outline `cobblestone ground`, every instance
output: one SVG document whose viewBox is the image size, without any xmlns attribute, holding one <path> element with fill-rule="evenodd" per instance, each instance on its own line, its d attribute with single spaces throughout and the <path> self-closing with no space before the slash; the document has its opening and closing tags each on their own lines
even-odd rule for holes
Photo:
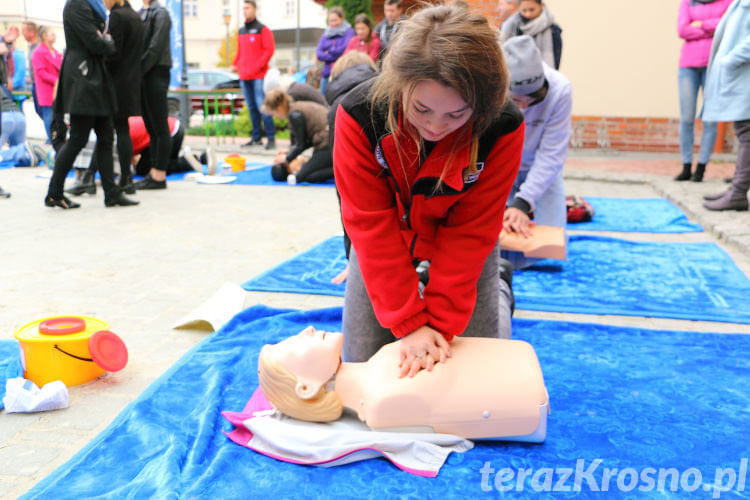
<svg viewBox="0 0 750 500">
<path fill-rule="evenodd" d="M 41 317 L 67 314 L 88 315 L 106 320 L 126 343 L 131 357 L 127 369 L 70 389 L 70 406 L 67 410 L 34 414 L 0 414 L 0 498 L 15 498 L 58 467 L 108 425 L 118 413 L 192 346 L 207 336 L 205 330 L 172 330 L 172 324 L 214 293 L 224 282 L 240 283 L 341 230 L 335 193 L 331 188 L 200 185 L 193 182 L 170 182 L 167 191 L 139 192 L 140 206 L 129 208 L 104 208 L 101 190 L 94 196 L 83 195 L 80 209 L 68 211 L 43 207 L 48 171 L 44 168 L 0 170 L 0 186 L 12 193 L 12 198 L 0 200 L 2 255 L 0 262 L 0 339 L 11 339 L 16 328 Z M 679 167 L 676 157 L 589 155 L 573 155 L 566 168 L 566 190 L 583 196 L 666 197 L 686 211 L 691 220 L 704 224 L 706 233 L 677 235 L 611 234 L 617 237 L 654 241 L 714 241 L 727 250 L 746 275 L 750 275 L 750 213 L 709 213 L 700 206 L 701 194 L 725 188 L 721 176 L 731 175 L 731 165 L 709 166 L 709 179 L 703 183 L 677 183 L 670 180 Z M 651 328 L 750 333 L 748 325 L 741 325 L 616 316 L 595 316 L 517 311 L 518 316 L 598 322 Z M 342 304 L 342 298 L 307 295 L 251 293 L 249 303 L 308 309 Z M 250 161 L 270 161 L 263 151 L 243 151 Z M 224 152 L 240 148 L 225 145 Z"/>
</svg>

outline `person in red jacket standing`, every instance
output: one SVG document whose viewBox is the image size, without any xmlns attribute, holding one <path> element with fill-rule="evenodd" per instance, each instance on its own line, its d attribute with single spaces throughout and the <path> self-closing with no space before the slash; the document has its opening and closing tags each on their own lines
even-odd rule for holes
<svg viewBox="0 0 750 500">
<path fill-rule="evenodd" d="M 335 120 L 334 169 L 344 225 L 352 242 L 342 324 L 345 361 L 366 361 L 383 345 L 401 337 L 400 373 L 412 375 L 448 360 L 453 336 L 510 337 L 511 281 L 498 276 L 508 263 L 501 264 L 498 244 L 505 204 L 521 162 L 524 130 L 523 115 L 507 96 L 508 72 L 495 33 L 483 16 L 469 12 L 465 5 L 454 3 L 421 10 L 400 24 L 399 33 L 386 53 L 381 74 L 351 90 L 339 106 Z"/>
<path fill-rule="evenodd" d="M 269 67 L 268 63 L 275 51 L 275 45 L 272 31 L 256 19 L 257 6 L 255 0 L 244 0 L 243 11 L 245 18 L 245 23 L 240 27 L 238 35 L 238 45 L 235 59 L 233 63 L 233 69 L 238 72 L 244 96 L 250 115 L 252 125 L 251 140 L 245 146 L 262 145 L 262 126 L 268 138 L 265 149 L 275 149 L 275 130 L 272 116 L 260 112 L 264 99 L 263 80 Z"/>
</svg>

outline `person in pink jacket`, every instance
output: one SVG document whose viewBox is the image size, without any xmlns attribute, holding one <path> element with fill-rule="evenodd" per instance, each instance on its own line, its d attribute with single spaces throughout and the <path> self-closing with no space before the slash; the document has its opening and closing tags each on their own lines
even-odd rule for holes
<svg viewBox="0 0 750 500">
<path fill-rule="evenodd" d="M 698 91 L 705 88 L 707 69 L 714 32 L 722 16 L 733 0 L 682 0 L 678 16 L 678 34 L 684 41 L 680 57 L 678 78 L 681 115 L 680 142 L 683 170 L 674 180 L 681 181 L 692 180 L 696 182 L 702 181 L 706 166 L 710 160 L 717 134 L 717 123 L 704 121 L 698 162 L 695 171 L 691 177 L 694 137 L 694 125 L 696 114 Z"/>
<path fill-rule="evenodd" d="M 62 54 L 53 47 L 56 40 L 56 36 L 53 30 L 47 27 L 41 27 L 39 33 L 42 41 L 32 54 L 32 65 L 35 79 L 38 101 L 48 139 L 51 143 L 52 104 L 54 99 L 55 87 L 57 83 L 60 71 L 62 60 Z"/>
<path fill-rule="evenodd" d="M 371 20 L 366 14 L 360 14 L 356 16 L 354 26 L 356 36 L 351 38 L 346 48 L 345 53 L 354 50 L 360 51 L 368 54 L 373 61 L 377 61 L 380 51 L 381 43 L 379 37 L 374 33 Z"/>
</svg>

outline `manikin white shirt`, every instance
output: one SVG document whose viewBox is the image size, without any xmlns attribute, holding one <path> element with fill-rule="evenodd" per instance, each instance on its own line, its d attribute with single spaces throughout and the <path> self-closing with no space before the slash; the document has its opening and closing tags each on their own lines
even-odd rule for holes
<svg viewBox="0 0 750 500">
<path fill-rule="evenodd" d="M 383 456 L 406 472 L 427 477 L 435 477 L 451 452 L 465 452 L 474 447 L 471 441 L 453 435 L 433 433 L 383 432 L 372 430 L 354 415 L 346 412 L 337 421 L 325 423 L 306 422 L 287 417 L 272 408 L 258 388 L 242 413 L 223 412 L 224 416 L 238 428 L 227 435 L 235 442 L 268 456 L 287 462 L 328 467 Z"/>
</svg>

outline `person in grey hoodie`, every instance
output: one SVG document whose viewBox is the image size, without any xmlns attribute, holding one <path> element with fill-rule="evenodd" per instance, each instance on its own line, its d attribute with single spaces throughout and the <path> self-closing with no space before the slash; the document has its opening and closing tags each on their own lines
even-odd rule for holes
<svg viewBox="0 0 750 500">
<path fill-rule="evenodd" d="M 502 45 L 511 75 L 510 96 L 522 111 L 526 125 L 521 167 L 510 194 L 504 217 L 504 229 L 528 235 L 532 212 L 535 224 L 565 228 L 567 215 L 563 176 L 563 166 L 566 161 L 571 128 L 572 96 L 571 84 L 566 77 L 543 62 L 541 55 L 532 38 L 526 35 L 512 38 Z M 527 259 L 519 252 L 503 251 L 503 257 L 511 261 L 516 269 L 530 266 L 539 259 Z"/>
</svg>

